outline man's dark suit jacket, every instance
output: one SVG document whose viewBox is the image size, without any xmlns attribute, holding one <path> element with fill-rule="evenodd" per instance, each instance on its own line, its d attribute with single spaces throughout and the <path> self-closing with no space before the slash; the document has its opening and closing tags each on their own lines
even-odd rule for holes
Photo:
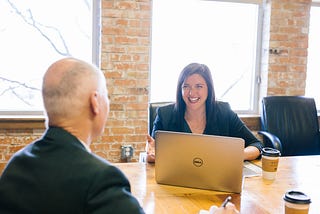
<svg viewBox="0 0 320 214">
<path fill-rule="evenodd" d="M 12 213 L 25 214 L 31 213 L 36 214 L 45 214 L 52 213 L 56 214 L 105 213 L 144 213 L 138 202 L 130 193 L 130 185 L 124 174 L 117 168 L 113 166 L 105 160 L 87 151 L 77 138 L 61 128 L 55 127 L 50 127 L 42 138 L 18 152 L 11 158 L 0 179 L 0 214 Z"/>
</svg>

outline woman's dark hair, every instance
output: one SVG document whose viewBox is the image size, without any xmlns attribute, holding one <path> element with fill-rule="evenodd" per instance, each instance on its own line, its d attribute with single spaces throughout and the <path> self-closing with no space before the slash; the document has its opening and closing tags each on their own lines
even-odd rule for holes
<svg viewBox="0 0 320 214">
<path fill-rule="evenodd" d="M 184 117 L 186 106 L 182 96 L 182 86 L 186 79 L 190 76 L 194 74 L 198 74 L 203 77 L 206 82 L 208 90 L 208 96 L 206 100 L 206 115 L 207 121 L 213 115 L 215 108 L 215 103 L 216 101 L 214 88 L 213 81 L 210 69 L 205 65 L 203 64 L 196 63 L 192 63 L 188 65 L 181 71 L 181 72 L 179 76 L 178 81 L 176 92 L 176 100 L 175 109 L 177 116 L 177 120 L 178 124 L 176 124 L 180 127 L 182 127 L 182 122 Z"/>
</svg>

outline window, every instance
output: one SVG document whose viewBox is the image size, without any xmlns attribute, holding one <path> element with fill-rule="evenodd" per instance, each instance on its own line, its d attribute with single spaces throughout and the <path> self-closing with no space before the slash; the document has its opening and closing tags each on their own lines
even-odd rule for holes
<svg viewBox="0 0 320 214">
<path fill-rule="evenodd" d="M 183 0 L 153 0 L 152 35 L 151 78 L 151 95 L 150 102 L 163 101 L 174 101 L 177 81 L 180 71 L 188 64 L 192 62 L 197 62 L 205 64 L 209 67 L 212 73 L 217 99 L 229 102 L 233 109 L 239 112 L 258 112 L 258 83 L 257 81 L 259 74 L 260 47 L 259 48 L 261 34 L 262 18 L 262 4 L 257 1 L 242 1 L 245 3 L 237 3 L 229 1 Z"/>
<path fill-rule="evenodd" d="M 42 78 L 44 73 L 50 64 L 54 61 L 67 56 L 73 56 L 91 62 L 98 64 L 99 54 L 98 50 L 99 40 L 96 29 L 99 25 L 99 1 L 73 0 L 64 1 L 64 0 L 47 1 L 29 0 L 25 1 L 11 0 L 0 1 L 0 56 L 1 60 L 0 69 L 0 114 L 38 114 L 42 112 L 43 107 L 42 103 L 41 90 Z"/>
<path fill-rule="evenodd" d="M 308 56 L 307 72 L 306 91 L 306 96 L 313 97 L 314 97 L 316 102 L 318 111 L 320 111 L 320 104 L 319 81 L 319 74 L 320 62 L 319 58 L 320 54 L 320 28 L 319 30 L 320 22 L 320 3 L 311 6 L 310 17 L 309 33 Z"/>
</svg>

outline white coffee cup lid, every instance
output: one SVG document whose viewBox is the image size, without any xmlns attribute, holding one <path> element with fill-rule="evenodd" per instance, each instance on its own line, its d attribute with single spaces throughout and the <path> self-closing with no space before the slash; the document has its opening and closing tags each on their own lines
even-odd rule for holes
<svg viewBox="0 0 320 214">
<path fill-rule="evenodd" d="M 276 149 L 268 147 L 264 147 L 263 149 L 262 147 L 262 155 L 273 157 L 276 157 L 281 156 L 280 151 Z"/>
<path fill-rule="evenodd" d="M 308 196 L 304 193 L 300 191 L 296 191 L 293 190 L 286 192 L 284 198 L 284 200 L 291 203 L 300 204 L 307 204 L 311 203 L 311 200 L 309 196 Z"/>
</svg>

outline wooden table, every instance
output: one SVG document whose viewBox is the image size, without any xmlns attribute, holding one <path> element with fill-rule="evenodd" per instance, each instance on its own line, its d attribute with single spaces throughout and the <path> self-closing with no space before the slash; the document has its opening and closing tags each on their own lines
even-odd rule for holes
<svg viewBox="0 0 320 214">
<path fill-rule="evenodd" d="M 280 160 L 276 180 L 270 183 L 263 180 L 261 176 L 245 178 L 242 193 L 240 194 L 232 194 L 224 192 L 203 190 L 198 189 L 178 187 L 158 184 L 155 181 L 154 165 L 142 163 L 124 163 L 116 164 L 128 177 L 131 184 L 132 192 L 140 202 L 146 213 L 153 213 L 157 214 L 170 213 L 178 214 L 183 213 L 192 213 L 197 214 L 202 209 L 208 210 L 213 205 L 219 206 L 228 195 L 232 195 L 232 201 L 241 212 L 243 214 L 251 213 L 258 214 L 262 213 L 279 214 L 284 213 L 284 205 L 283 196 L 287 190 L 301 190 L 311 197 L 312 202 L 309 210 L 309 214 L 320 214 L 320 156 L 281 157 Z M 261 166 L 261 161 L 252 162 Z"/>
</svg>

